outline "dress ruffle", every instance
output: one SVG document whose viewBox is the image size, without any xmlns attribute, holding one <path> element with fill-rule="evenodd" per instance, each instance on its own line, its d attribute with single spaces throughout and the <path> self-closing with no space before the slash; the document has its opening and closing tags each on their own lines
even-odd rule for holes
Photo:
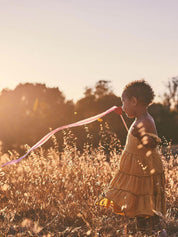
<svg viewBox="0 0 178 237">
<path fill-rule="evenodd" d="M 105 192 L 100 196 L 96 202 L 96 205 L 107 207 L 113 207 L 115 213 L 122 215 L 126 215 L 130 217 L 141 216 L 153 216 L 155 211 L 165 214 L 165 194 L 164 190 L 165 182 L 164 173 L 161 159 L 159 154 L 156 149 L 149 150 L 143 147 L 139 151 L 137 147 L 139 144 L 138 139 L 130 135 L 126 144 L 126 147 L 121 157 L 119 168 L 114 177 L 111 181 L 109 186 Z"/>
</svg>

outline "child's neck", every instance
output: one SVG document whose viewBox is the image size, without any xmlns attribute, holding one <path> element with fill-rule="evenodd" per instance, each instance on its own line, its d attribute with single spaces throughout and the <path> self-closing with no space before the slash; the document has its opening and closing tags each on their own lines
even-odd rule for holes
<svg viewBox="0 0 178 237">
<path fill-rule="evenodd" d="M 149 114 L 146 107 L 145 109 L 141 108 L 143 109 L 137 111 L 135 118 L 136 118 L 136 121 L 140 120 L 148 116 Z"/>
</svg>

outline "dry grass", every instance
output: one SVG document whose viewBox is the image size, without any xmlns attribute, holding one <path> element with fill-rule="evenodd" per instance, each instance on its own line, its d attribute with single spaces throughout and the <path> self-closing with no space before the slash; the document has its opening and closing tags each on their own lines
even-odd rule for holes
<svg viewBox="0 0 178 237">
<path fill-rule="evenodd" d="M 33 152 L 25 159 L 16 165 L 8 166 L 0 170 L 0 193 L 1 197 L 0 220 L 0 236 L 100 236 L 123 236 L 123 233 L 125 220 L 121 217 L 106 209 L 95 206 L 94 203 L 97 197 L 108 184 L 117 168 L 121 150 L 121 147 L 116 137 L 111 134 L 109 143 L 110 155 L 110 162 L 106 161 L 105 150 L 103 146 L 107 142 L 109 130 L 103 131 L 101 126 L 101 141 L 98 149 L 93 149 L 90 143 L 91 137 L 88 132 L 87 140 L 88 144 L 85 145 L 84 152 L 80 153 L 76 148 L 75 141 L 70 131 L 64 134 L 64 151 L 59 153 L 55 137 L 53 137 L 54 146 L 46 151 L 42 148 L 38 149 Z M 163 156 L 167 184 L 166 188 L 167 200 L 167 214 L 164 220 L 168 231 L 168 236 L 176 236 L 176 203 L 177 189 L 176 185 L 177 179 L 176 155 L 172 155 L 168 146 L 169 154 L 169 159 Z M 1 155 L 1 163 L 17 158 L 19 156 L 14 150 L 8 154 Z M 128 236 L 143 236 L 139 233 L 136 233 L 134 220 L 129 220 L 129 224 L 131 231 Z"/>
</svg>

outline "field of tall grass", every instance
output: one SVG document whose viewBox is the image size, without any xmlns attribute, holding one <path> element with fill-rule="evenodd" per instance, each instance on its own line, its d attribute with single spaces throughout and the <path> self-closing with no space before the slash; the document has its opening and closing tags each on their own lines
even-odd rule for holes
<svg viewBox="0 0 178 237">
<path fill-rule="evenodd" d="M 50 149 L 46 150 L 42 147 L 34 151 L 26 158 L 19 163 L 15 165 L 8 166 L 0 169 L 0 236 L 99 236 L 124 236 L 125 224 L 128 220 L 128 236 L 144 236 L 140 233 L 136 232 L 135 219 L 126 220 L 126 218 L 116 215 L 110 210 L 94 205 L 97 198 L 107 186 L 118 167 L 121 152 L 123 148 L 115 135 L 109 133 L 109 129 L 105 128 L 101 124 L 101 140 L 98 148 L 93 148 L 91 144 L 92 136 L 89 132 L 86 126 L 87 138 L 82 153 L 76 148 L 76 140 L 71 131 L 64 131 L 64 137 L 63 152 L 59 152 L 58 145 L 55 137 L 52 138 L 53 145 Z M 177 213 L 176 205 L 177 189 L 177 155 L 172 153 L 170 144 L 162 144 L 159 149 L 163 152 L 162 157 L 165 169 L 166 183 L 167 215 L 162 220 L 170 237 L 178 236 L 177 221 L 176 223 Z M 20 155 L 15 151 L 9 151 L 8 153 L 0 155 L 0 160 L 1 164 L 13 159 L 17 159 Z M 108 142 L 108 137 L 110 137 L 109 144 L 105 144 Z M 106 146 L 108 151 L 106 156 Z M 26 145 L 26 149 L 30 148 Z"/>
</svg>

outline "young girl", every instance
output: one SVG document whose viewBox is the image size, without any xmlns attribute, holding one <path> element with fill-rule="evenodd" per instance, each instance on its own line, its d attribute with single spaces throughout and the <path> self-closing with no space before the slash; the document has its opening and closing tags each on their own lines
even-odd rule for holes
<svg viewBox="0 0 178 237">
<path fill-rule="evenodd" d="M 123 105 L 123 110 L 129 118 L 135 118 L 135 120 L 129 129 L 125 147 L 120 160 L 119 168 L 112 180 L 108 188 L 95 204 L 107 207 L 112 206 L 115 213 L 132 218 L 136 217 L 137 223 L 137 229 L 140 231 L 151 231 L 155 229 L 158 230 L 160 227 L 160 223 L 158 213 L 165 214 L 165 193 L 164 189 L 165 181 L 163 167 L 161 158 L 156 148 L 161 139 L 158 137 L 154 121 L 150 114 L 148 113 L 147 108 L 154 98 L 154 93 L 151 87 L 143 80 L 134 81 L 127 85 L 125 87 L 121 97 Z M 165 230 L 162 230 L 159 236 L 167 236 Z"/>
</svg>

